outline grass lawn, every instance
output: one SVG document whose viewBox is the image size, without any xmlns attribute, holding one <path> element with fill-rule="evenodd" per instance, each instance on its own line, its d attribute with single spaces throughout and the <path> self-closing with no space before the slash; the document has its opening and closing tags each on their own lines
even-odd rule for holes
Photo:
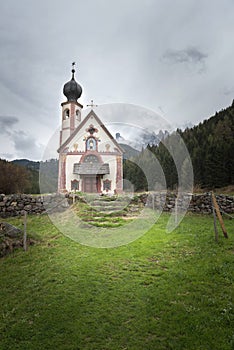
<svg viewBox="0 0 234 350">
<path fill-rule="evenodd" d="M 25 253 L 20 250 L 0 260 L 0 350 L 18 349 L 85 350 L 140 350 L 144 349 L 157 350 L 211 350 L 219 350 L 234 349 L 234 234 L 233 221 L 225 220 L 230 239 L 226 239 L 220 234 L 218 245 L 214 240 L 212 216 L 187 215 L 177 229 L 169 234 L 164 231 L 169 215 L 163 214 L 155 225 L 143 237 L 128 245 L 110 249 L 100 249 L 83 246 L 65 237 L 54 228 L 46 215 L 28 217 L 28 232 L 39 241 Z M 22 226 L 22 219 L 7 220 L 18 226 Z"/>
</svg>

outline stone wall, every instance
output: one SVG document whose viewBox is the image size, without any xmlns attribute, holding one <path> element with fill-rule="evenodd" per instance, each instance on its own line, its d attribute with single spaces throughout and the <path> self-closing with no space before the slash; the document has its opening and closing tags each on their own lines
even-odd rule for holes
<svg viewBox="0 0 234 350">
<path fill-rule="evenodd" d="M 190 200 L 188 211 L 195 213 L 208 214 L 212 213 L 212 208 L 211 193 L 205 193 L 203 194 L 197 194 L 185 195 L 181 198 L 179 198 L 179 206 L 182 207 L 187 208 L 186 203 Z M 154 193 L 149 196 L 147 203 L 150 208 L 160 209 L 163 205 L 163 211 L 169 212 L 173 210 L 175 207 L 176 198 L 176 194 L 172 193 Z M 230 214 L 234 213 L 234 196 L 224 195 L 216 195 L 216 199 L 218 203 L 220 210 L 226 213 Z M 144 195 L 143 194 L 142 201 L 146 202 Z"/>
<path fill-rule="evenodd" d="M 6 196 L 7 195 L 1 194 L 0 197 L 0 216 L 3 217 L 15 216 L 24 215 L 25 211 L 30 214 L 39 214 L 45 211 L 43 204 L 43 198 L 39 196 L 34 196 L 22 194 L 14 194 Z"/>
<path fill-rule="evenodd" d="M 56 194 L 44 196 L 36 196 L 21 194 L 6 195 L 2 194 L 0 196 L 0 217 L 7 217 L 24 215 L 25 210 L 29 214 L 40 214 L 45 212 L 45 207 L 47 212 L 65 210 L 73 201 L 72 195 L 60 195 Z M 170 212 L 175 206 L 176 195 L 173 193 L 155 193 L 153 194 L 144 194 L 134 197 L 134 202 L 140 201 L 152 208 L 157 209 L 163 208 L 164 211 Z M 187 195 L 189 198 L 184 197 L 179 200 L 182 206 L 185 199 L 191 199 L 188 210 L 195 213 L 207 214 L 212 213 L 211 195 L 208 192 L 203 194 L 199 194 Z M 234 196 L 220 195 L 216 195 L 217 201 L 221 210 L 229 214 L 234 213 Z M 82 200 L 82 197 L 76 196 L 76 200 Z"/>
</svg>

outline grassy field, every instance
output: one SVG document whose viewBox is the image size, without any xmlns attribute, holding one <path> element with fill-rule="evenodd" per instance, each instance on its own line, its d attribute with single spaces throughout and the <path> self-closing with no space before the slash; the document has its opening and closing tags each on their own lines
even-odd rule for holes
<svg viewBox="0 0 234 350">
<path fill-rule="evenodd" d="M 212 216 L 203 216 L 187 215 L 177 229 L 172 234 L 164 233 L 168 215 L 164 214 L 148 233 L 133 243 L 121 247 L 109 249 L 99 249 L 83 246 L 60 234 L 45 215 L 28 217 L 28 231 L 39 242 L 26 252 L 19 250 L 0 260 L 0 350 L 18 349 L 97 350 L 139 350 L 143 349 L 158 350 L 199 350 L 219 350 L 234 349 L 234 234 L 233 221 L 225 220 L 229 236 L 228 240 L 221 235 L 217 244 L 214 240 Z M 20 227 L 23 219 L 12 219 L 7 221 Z"/>
</svg>

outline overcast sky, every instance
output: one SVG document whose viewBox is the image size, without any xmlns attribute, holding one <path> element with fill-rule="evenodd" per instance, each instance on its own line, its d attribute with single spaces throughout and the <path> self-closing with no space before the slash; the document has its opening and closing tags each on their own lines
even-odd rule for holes
<svg viewBox="0 0 234 350">
<path fill-rule="evenodd" d="M 99 105 L 113 103 L 129 103 L 145 107 L 159 113 L 173 125 L 179 126 L 189 122 L 196 124 L 212 115 L 217 111 L 230 105 L 234 97 L 234 0 L 117 0 L 88 0 L 58 1 L 8 0 L 1 3 L 0 20 L 0 54 L 1 58 L 0 71 L 0 157 L 8 159 L 21 158 L 39 160 L 51 136 L 58 127 L 61 119 L 60 103 L 66 100 L 62 93 L 63 84 L 70 79 L 71 62 L 76 60 L 76 78 L 83 87 L 83 93 L 79 101 L 85 106 L 92 98 Z M 135 122 L 142 124 L 142 119 Z"/>
</svg>

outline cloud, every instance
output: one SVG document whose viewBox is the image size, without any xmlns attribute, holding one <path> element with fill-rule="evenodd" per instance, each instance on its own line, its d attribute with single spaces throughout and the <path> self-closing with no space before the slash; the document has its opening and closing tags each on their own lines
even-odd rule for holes
<svg viewBox="0 0 234 350">
<path fill-rule="evenodd" d="M 18 156 L 33 159 L 41 159 L 41 155 L 42 153 L 43 147 L 41 144 L 37 144 L 36 139 L 30 135 L 29 135 L 23 131 L 19 130 L 20 131 L 15 131 L 12 135 L 12 139 L 14 146 L 15 149 Z"/>
<path fill-rule="evenodd" d="M 18 123 L 19 119 L 17 117 L 11 116 L 0 116 L 0 134 L 4 134 L 11 135 L 12 133 L 12 129 L 14 125 Z"/>
<path fill-rule="evenodd" d="M 194 47 L 188 47 L 188 48 L 181 50 L 168 50 L 163 54 L 162 59 L 165 62 L 171 64 L 186 64 L 198 66 L 200 71 L 205 69 L 205 61 L 208 56 L 208 55 L 199 50 L 198 48 Z"/>
<path fill-rule="evenodd" d="M 234 87 L 230 87 L 230 88 L 225 87 L 223 91 L 223 93 L 225 96 L 234 95 Z"/>
<path fill-rule="evenodd" d="M 10 153 L 0 153 L 0 159 L 8 159 L 9 160 L 14 158 L 14 155 Z"/>
<path fill-rule="evenodd" d="M 15 131 L 14 134 L 14 142 L 16 149 L 21 150 L 23 151 L 28 149 L 34 146 L 35 142 L 34 138 L 28 135 L 23 131 Z"/>
<path fill-rule="evenodd" d="M 64 101 L 62 90 L 63 84 L 70 79 L 70 66 L 72 61 L 77 61 L 76 78 L 84 88 L 80 102 L 85 106 L 92 97 L 97 104 L 118 102 L 129 103 L 146 106 L 161 113 L 169 118 L 172 124 L 175 120 L 179 123 L 189 119 L 197 121 L 229 103 L 232 91 L 223 91 L 223 87 L 233 87 L 232 66 L 234 47 L 230 44 L 234 27 L 233 16 L 234 2 L 229 0 L 215 1 L 212 7 L 208 2 L 200 2 L 181 0 L 180 4 L 167 0 L 149 0 L 143 3 L 139 1 L 109 1 L 103 0 L 71 1 L 69 8 L 65 2 L 43 1 L 34 2 L 13 0 L 2 3 L 0 15 L 0 61 L 0 90 L 1 116 L 18 115 L 20 124 L 13 124 L 14 120 L 0 119 L 1 143 L 5 153 L 13 153 L 13 140 L 12 131 L 23 130 L 29 137 L 24 136 L 25 140 L 17 140 L 18 148 L 24 147 L 29 154 L 26 144 L 35 144 L 45 143 L 57 126 L 61 116 L 60 103 Z M 124 110 L 122 120 L 142 125 L 146 122 L 140 116 L 137 122 L 135 116 L 128 116 Z M 106 121 L 119 121 L 119 115 L 112 116 L 107 114 Z M 81 14 L 77 25 L 77 13 Z M 3 143 L 3 135 L 9 138 Z M 194 100 L 198 101 L 191 108 L 191 104 Z M 154 123 L 152 117 L 152 125 L 162 128 Z M 69 26 L 64 18 L 69 18 Z M 158 106 L 163 106 L 162 112 Z"/>
<path fill-rule="evenodd" d="M 0 134 L 2 135 L 1 140 L 1 149 L 5 149 L 6 145 L 4 138 L 8 139 L 7 140 L 7 145 L 11 145 L 12 150 L 10 152 L 6 152 L 0 153 L 0 157 L 4 158 L 11 159 L 16 156 L 19 157 L 27 157 L 31 159 L 40 159 L 43 148 L 43 146 L 37 143 L 35 138 L 24 131 L 14 129 L 15 125 L 19 122 L 18 118 L 14 116 L 0 116 Z M 15 154 L 14 156 L 12 153 L 13 149 Z"/>
</svg>

